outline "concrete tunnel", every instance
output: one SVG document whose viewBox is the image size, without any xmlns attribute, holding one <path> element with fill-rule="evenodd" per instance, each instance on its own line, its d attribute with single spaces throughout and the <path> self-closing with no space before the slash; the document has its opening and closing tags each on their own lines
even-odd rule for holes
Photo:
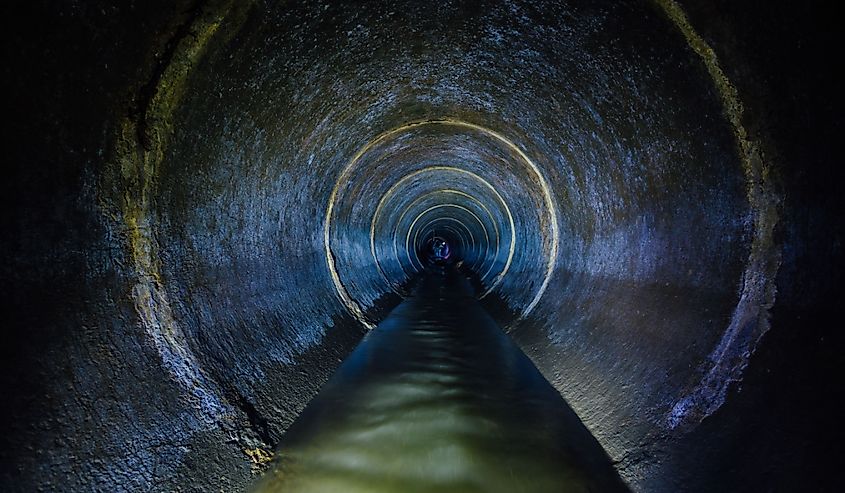
<svg viewBox="0 0 845 493">
<path fill-rule="evenodd" d="M 8 116 L 2 219 L 3 404 L 0 491 L 247 491 L 273 461 L 286 432 L 354 348 L 407 296 L 426 264 L 421 255 L 439 237 L 472 279 L 479 303 L 567 403 L 631 491 L 834 491 L 842 436 L 835 403 L 843 397 L 841 379 L 833 378 L 841 340 L 841 233 L 837 138 L 841 134 L 839 89 L 829 72 L 835 17 L 818 5 L 714 0 L 403 2 L 292 2 L 199 0 L 171 2 L 13 2 L 5 6 Z"/>
</svg>

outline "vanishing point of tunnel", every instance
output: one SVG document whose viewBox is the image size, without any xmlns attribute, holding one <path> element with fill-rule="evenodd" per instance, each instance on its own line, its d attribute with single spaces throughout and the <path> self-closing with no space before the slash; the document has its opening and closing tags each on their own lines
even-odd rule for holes
<svg viewBox="0 0 845 493">
<path fill-rule="evenodd" d="M 14 0 L 3 5 L 5 114 L 0 220 L 0 400 L 0 492 L 170 492 L 764 492 L 843 491 L 837 465 L 843 464 L 842 291 L 841 80 L 832 75 L 839 58 L 839 18 L 827 3 L 748 0 L 490 0 L 486 1 Z"/>
</svg>

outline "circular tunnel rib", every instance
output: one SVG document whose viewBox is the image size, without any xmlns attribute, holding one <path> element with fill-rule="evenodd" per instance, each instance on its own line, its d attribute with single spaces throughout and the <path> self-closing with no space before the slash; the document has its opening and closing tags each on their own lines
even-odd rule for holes
<svg viewBox="0 0 845 493">
<path fill-rule="evenodd" d="M 522 205 L 526 196 L 536 204 L 536 208 L 524 209 L 521 217 L 525 251 L 545 256 L 545 275 L 521 310 L 523 317 L 529 313 L 543 295 L 554 268 L 557 249 L 557 213 L 545 178 L 536 164 L 515 144 L 499 133 L 479 125 L 453 119 L 430 119 L 402 125 L 378 135 L 359 150 L 340 174 L 329 198 L 330 203 L 326 218 L 325 235 L 327 258 L 338 293 L 353 313 L 364 314 L 357 307 L 379 297 L 384 285 L 368 278 L 372 265 L 353 263 L 349 269 L 354 275 L 367 279 L 366 286 L 344 281 L 342 269 L 344 262 L 335 252 L 347 249 L 354 238 L 340 231 L 333 233 L 334 223 L 346 228 L 360 228 L 356 223 L 370 220 L 370 250 L 379 275 L 390 287 L 404 285 L 409 279 L 397 251 L 394 256 L 402 271 L 385 270 L 381 265 L 384 258 L 377 249 L 377 230 L 386 210 L 403 210 L 395 229 L 400 238 L 405 219 L 410 219 L 404 248 L 408 253 L 411 272 L 419 271 L 422 266 L 413 256 L 418 245 L 410 239 L 420 213 L 453 205 L 469 212 L 467 201 L 480 201 L 487 210 L 505 208 L 510 232 L 510 248 L 503 269 L 491 279 L 483 278 L 481 282 L 490 281 L 485 295 L 494 289 L 506 276 L 512 262 L 517 239 L 517 227 L 503 190 Z M 443 193 L 451 186 L 459 192 L 454 195 L 455 202 L 436 203 L 412 216 L 410 209 L 427 194 Z M 371 194 L 362 194 L 365 185 L 386 190 L 375 205 L 365 202 Z M 479 218 L 481 229 L 476 236 L 466 225 L 468 238 L 487 236 L 489 246 L 489 235 Z M 473 260 L 484 259 L 492 265 L 501 262 L 498 257 L 481 256 L 479 252 Z M 514 282 L 531 283 L 526 273 L 516 273 Z M 503 217 L 497 215 L 495 230 L 504 230 Z M 356 200 L 354 207 L 344 207 L 344 200 Z M 500 166 L 495 169 L 487 164 L 492 159 Z"/>
</svg>

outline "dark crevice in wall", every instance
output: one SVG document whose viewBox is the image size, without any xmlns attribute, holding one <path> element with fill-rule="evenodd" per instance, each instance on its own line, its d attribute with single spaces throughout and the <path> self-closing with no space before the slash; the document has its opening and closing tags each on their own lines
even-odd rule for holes
<svg viewBox="0 0 845 493">
<path fill-rule="evenodd" d="M 154 98 L 159 90 L 159 86 L 167 68 L 169 67 L 182 40 L 189 36 L 193 36 L 192 27 L 200 15 L 204 7 L 210 3 L 208 0 L 196 0 L 192 2 L 186 2 L 186 7 L 182 13 L 184 19 L 166 39 L 161 53 L 155 55 L 155 62 L 148 80 L 140 86 L 137 93 L 133 98 L 129 108 L 129 117 L 137 121 L 136 128 L 138 141 L 143 148 L 150 150 L 152 146 L 147 112 Z"/>
<path fill-rule="evenodd" d="M 254 403 L 249 400 L 240 392 L 234 388 L 230 387 L 224 391 L 224 396 L 242 411 L 246 414 L 248 420 L 251 428 L 257 435 L 262 442 L 271 450 L 277 446 L 280 437 L 273 433 L 269 422 L 256 408 Z"/>
</svg>

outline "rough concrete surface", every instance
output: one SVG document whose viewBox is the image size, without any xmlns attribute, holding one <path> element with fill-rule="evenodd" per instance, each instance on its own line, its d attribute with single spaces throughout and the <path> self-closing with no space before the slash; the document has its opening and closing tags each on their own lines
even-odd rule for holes
<svg viewBox="0 0 845 493">
<path fill-rule="evenodd" d="M 436 233 L 451 240 L 480 285 L 483 303 L 578 415 L 634 491 L 783 491 L 832 489 L 840 432 L 832 411 L 843 386 L 832 375 L 839 345 L 842 227 L 838 152 L 840 90 L 831 74 L 834 19 L 821 6 L 698 0 L 671 1 L 293 2 L 200 0 L 172 2 L 12 2 L 4 5 L 4 80 L 9 101 L 0 213 L 3 431 L 0 435 L 0 491 L 242 491 L 266 465 L 285 430 L 366 332 L 397 304 L 420 265 L 415 253 Z"/>
</svg>

